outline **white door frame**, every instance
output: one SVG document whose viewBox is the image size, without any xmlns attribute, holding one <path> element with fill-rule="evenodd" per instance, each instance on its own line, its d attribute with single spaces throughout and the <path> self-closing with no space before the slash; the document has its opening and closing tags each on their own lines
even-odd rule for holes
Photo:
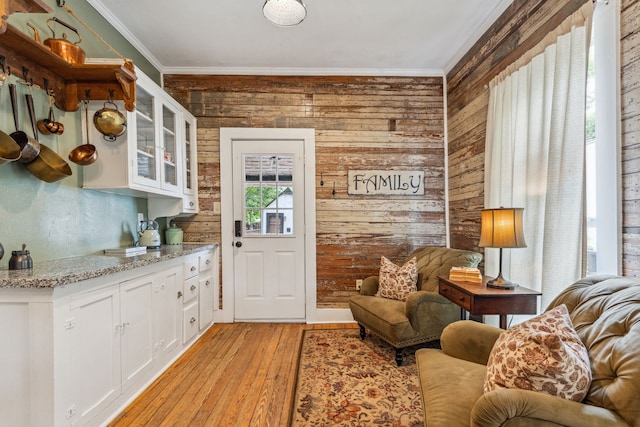
<svg viewBox="0 0 640 427">
<path fill-rule="evenodd" d="M 316 213 L 315 172 L 315 129 L 253 128 L 220 128 L 220 177 L 221 199 L 221 256 L 223 304 L 223 308 L 214 321 L 232 323 L 235 317 L 234 309 L 235 281 L 233 263 L 234 224 L 233 207 L 233 159 L 232 140 L 297 140 L 304 144 L 304 164 L 305 218 L 304 222 L 305 240 L 305 286 L 306 322 L 316 319 L 317 298 L 316 293 Z"/>
</svg>

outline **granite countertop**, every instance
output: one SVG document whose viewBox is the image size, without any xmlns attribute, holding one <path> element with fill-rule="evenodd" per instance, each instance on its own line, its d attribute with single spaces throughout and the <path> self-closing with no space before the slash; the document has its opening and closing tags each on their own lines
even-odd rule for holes
<svg viewBox="0 0 640 427">
<path fill-rule="evenodd" d="M 153 264 L 161 261 L 188 255 L 201 251 L 215 248 L 217 244 L 194 244 L 186 243 L 181 245 L 164 245 L 158 250 L 148 250 L 145 254 L 129 257 L 114 255 L 91 255 L 44 261 L 33 260 L 33 268 L 28 270 L 9 270 L 5 265 L 0 271 L 0 288 L 52 288 L 128 270 Z"/>
</svg>

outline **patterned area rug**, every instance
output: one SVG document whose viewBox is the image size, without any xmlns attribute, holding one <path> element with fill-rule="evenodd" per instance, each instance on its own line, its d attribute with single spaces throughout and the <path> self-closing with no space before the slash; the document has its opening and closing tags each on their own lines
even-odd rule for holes
<svg viewBox="0 0 640 427">
<path fill-rule="evenodd" d="M 422 347 L 437 347 L 438 342 L 405 349 L 403 365 L 398 367 L 394 361 L 395 349 L 374 335 L 368 335 L 364 341 L 360 339 L 358 329 L 305 330 L 301 351 L 292 419 L 292 426 L 348 426 L 352 427 L 365 426 L 417 427 L 423 425 L 423 417 L 419 392 L 419 385 L 414 354 L 416 349 Z"/>
</svg>

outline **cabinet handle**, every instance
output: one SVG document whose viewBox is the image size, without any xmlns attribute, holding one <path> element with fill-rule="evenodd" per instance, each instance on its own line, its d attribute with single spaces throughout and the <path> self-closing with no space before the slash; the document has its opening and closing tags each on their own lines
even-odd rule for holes
<svg viewBox="0 0 640 427">
<path fill-rule="evenodd" d="M 197 288 L 196 287 L 195 285 L 191 285 L 190 290 L 193 291 Z"/>
<path fill-rule="evenodd" d="M 194 206 L 194 202 L 192 200 L 190 203 L 189 201 L 189 206 L 192 207 Z"/>
<path fill-rule="evenodd" d="M 196 322 L 196 318 L 194 317 L 193 316 L 190 320 L 190 324 L 192 324 Z"/>
<path fill-rule="evenodd" d="M 459 301 L 463 301 L 466 299 L 463 297 L 459 297 Z"/>
<path fill-rule="evenodd" d="M 206 260 L 206 265 L 210 265 L 211 264 L 211 260 L 209 259 Z"/>
<path fill-rule="evenodd" d="M 192 272 L 196 270 L 196 267 L 194 266 L 192 266 L 190 270 Z"/>
<path fill-rule="evenodd" d="M 181 298 L 183 295 L 181 291 L 178 291 L 177 296 L 179 298 Z"/>
<path fill-rule="evenodd" d="M 208 279 L 205 283 L 206 286 L 209 286 L 210 285 L 210 281 Z"/>
</svg>

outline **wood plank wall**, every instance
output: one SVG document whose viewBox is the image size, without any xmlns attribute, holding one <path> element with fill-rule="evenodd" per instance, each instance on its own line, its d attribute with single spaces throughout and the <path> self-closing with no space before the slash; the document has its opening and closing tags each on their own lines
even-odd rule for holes
<svg viewBox="0 0 640 427">
<path fill-rule="evenodd" d="M 621 0 L 621 93 L 622 115 L 621 125 L 622 137 L 622 187 L 623 209 L 623 275 L 640 277 L 640 104 L 640 0 Z"/>
<path fill-rule="evenodd" d="M 488 84 L 492 78 L 534 46 L 549 32 L 557 27 L 564 19 L 582 6 L 586 0 L 515 0 L 502 15 L 447 75 L 448 126 L 449 148 L 448 152 L 451 243 L 451 247 L 483 251 L 478 245 L 480 232 L 480 210 L 484 208 L 484 165 L 486 126 L 489 96 Z"/>
<path fill-rule="evenodd" d="M 355 280 L 377 273 L 381 254 L 400 263 L 412 249 L 424 245 L 445 246 L 444 157 L 444 113 L 442 77 L 231 76 L 203 75 L 165 75 L 164 80 L 166 89 L 198 118 L 199 190 L 201 213 L 193 218 L 181 221 L 186 241 L 221 241 L 220 216 L 213 213 L 213 202 L 220 200 L 219 127 L 316 128 L 317 268 L 317 289 L 318 307 L 347 307 L 348 296 L 355 292 Z M 347 195 L 347 174 L 349 169 L 401 169 L 425 171 L 425 195 L 406 197 L 379 196 L 375 197 Z M 336 195 L 331 194 L 335 184 Z"/>
</svg>

